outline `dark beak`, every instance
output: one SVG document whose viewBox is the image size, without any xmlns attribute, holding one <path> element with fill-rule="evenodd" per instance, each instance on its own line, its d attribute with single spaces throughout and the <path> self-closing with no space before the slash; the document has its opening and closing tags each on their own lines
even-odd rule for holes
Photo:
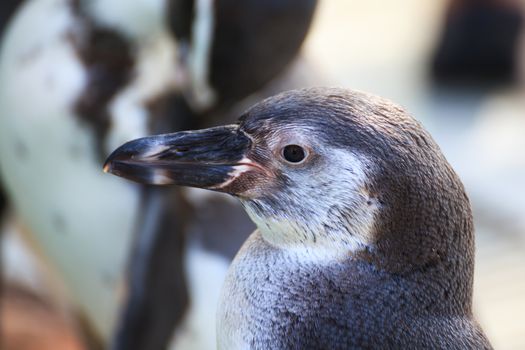
<svg viewBox="0 0 525 350">
<path fill-rule="evenodd" d="M 194 131 L 186 131 L 142 138 L 128 142 L 117 149 L 109 156 L 104 165 L 104 171 L 144 184 L 165 185 L 171 184 L 209 189 L 227 192 L 224 188 L 240 174 L 249 170 L 255 165 L 244 156 L 251 147 L 251 140 L 235 125 L 231 125 Z"/>
</svg>

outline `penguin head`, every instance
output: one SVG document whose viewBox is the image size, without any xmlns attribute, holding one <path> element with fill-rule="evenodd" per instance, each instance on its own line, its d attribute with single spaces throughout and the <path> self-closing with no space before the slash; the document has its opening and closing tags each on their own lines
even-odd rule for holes
<svg viewBox="0 0 525 350">
<path fill-rule="evenodd" d="M 306 89 L 284 93 L 267 99 L 247 111 L 236 125 L 156 136 L 132 141 L 118 149 L 108 158 L 105 170 L 121 176 L 151 184 L 174 184 L 199 187 L 228 193 L 238 197 L 268 242 L 287 251 L 303 253 L 307 256 L 335 259 L 360 258 L 397 272 L 417 268 L 428 268 L 446 261 L 450 264 L 467 261 L 467 268 L 471 268 L 472 248 L 472 227 L 470 206 L 461 183 L 430 136 L 419 123 L 399 107 L 381 98 L 341 89 Z"/>
</svg>

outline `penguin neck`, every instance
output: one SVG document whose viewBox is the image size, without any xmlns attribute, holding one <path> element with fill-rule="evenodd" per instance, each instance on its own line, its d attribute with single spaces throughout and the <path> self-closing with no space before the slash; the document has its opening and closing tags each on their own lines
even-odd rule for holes
<svg viewBox="0 0 525 350">
<path fill-rule="evenodd" d="M 377 269 L 402 279 L 428 286 L 442 305 L 439 310 L 447 309 L 451 312 L 460 312 L 466 314 L 471 314 L 473 285 L 474 261 L 474 234 L 472 218 L 469 205 L 466 196 L 456 196 L 431 207 L 427 207 L 418 214 L 410 216 L 410 211 L 406 208 L 395 212 L 385 213 L 386 219 L 378 224 L 374 233 L 375 241 L 372 249 L 360 251 L 357 255 L 358 259 L 371 264 Z M 437 191 L 430 191 L 423 201 L 428 203 L 432 201 L 431 197 Z M 398 220 L 388 220 L 394 216 Z"/>
<path fill-rule="evenodd" d="M 306 224 L 283 218 L 260 217 L 257 213 L 252 210 L 251 206 L 244 205 L 245 209 L 252 220 L 257 226 L 260 236 L 270 245 L 299 260 L 321 263 L 339 262 L 347 259 L 356 253 L 367 248 L 367 244 L 356 235 L 348 234 L 344 232 L 335 232 L 332 230 L 330 235 L 325 233 L 322 223 L 317 222 L 313 216 L 307 226 Z"/>
</svg>

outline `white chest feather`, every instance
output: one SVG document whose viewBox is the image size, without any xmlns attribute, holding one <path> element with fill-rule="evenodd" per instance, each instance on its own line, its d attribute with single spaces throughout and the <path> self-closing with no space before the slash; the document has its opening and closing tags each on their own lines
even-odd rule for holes
<svg viewBox="0 0 525 350">
<path fill-rule="evenodd" d="M 222 291 L 217 316 L 217 338 L 218 348 L 231 350 L 242 349 L 273 348 L 280 348 L 287 331 L 286 319 L 290 312 L 297 313 L 298 317 L 306 316 L 304 312 L 310 309 L 307 299 L 311 287 L 317 276 L 323 275 L 322 270 L 331 271 L 333 266 L 337 266 L 340 262 L 329 256 L 310 258 L 307 252 L 290 251 L 274 247 L 267 243 L 257 230 L 247 240 L 230 266 Z"/>
</svg>

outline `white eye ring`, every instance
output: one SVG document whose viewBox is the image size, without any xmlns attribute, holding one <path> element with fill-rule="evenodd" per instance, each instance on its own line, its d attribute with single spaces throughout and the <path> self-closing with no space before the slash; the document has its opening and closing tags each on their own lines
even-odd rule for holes
<svg viewBox="0 0 525 350">
<path fill-rule="evenodd" d="M 293 164 L 299 164 L 305 160 L 308 154 L 308 152 L 302 147 L 293 143 L 282 148 L 281 153 L 282 158 L 287 162 Z"/>
</svg>

